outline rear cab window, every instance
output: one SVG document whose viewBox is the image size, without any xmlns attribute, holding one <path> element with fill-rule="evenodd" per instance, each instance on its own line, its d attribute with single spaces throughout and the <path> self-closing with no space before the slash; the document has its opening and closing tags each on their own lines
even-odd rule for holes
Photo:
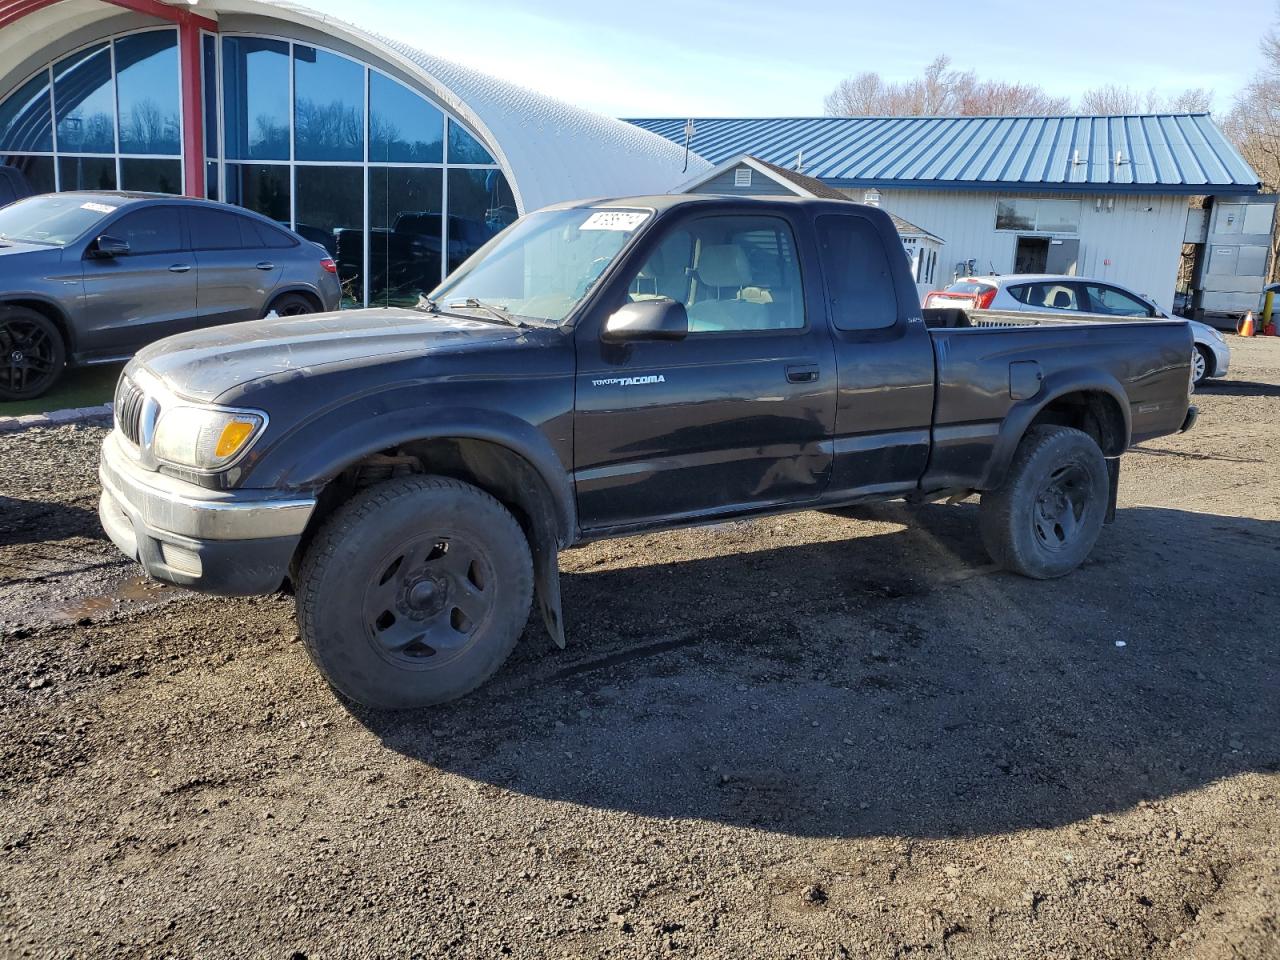
<svg viewBox="0 0 1280 960">
<path fill-rule="evenodd" d="M 870 222 L 861 217 L 849 215 L 823 215 L 816 218 L 816 228 L 821 254 L 830 314 L 834 327 L 846 331 L 884 329 L 892 326 L 897 322 L 898 307 L 893 274 L 880 234 Z"/>
</svg>

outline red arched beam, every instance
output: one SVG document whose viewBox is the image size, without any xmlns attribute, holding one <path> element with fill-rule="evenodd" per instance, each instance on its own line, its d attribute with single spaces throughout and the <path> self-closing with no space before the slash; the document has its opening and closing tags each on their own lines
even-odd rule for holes
<svg viewBox="0 0 1280 960">
<path fill-rule="evenodd" d="M 218 32 L 218 22 L 194 13 L 186 6 L 176 6 L 156 0 L 103 0 L 107 3 L 173 23 L 178 27 L 179 41 L 180 85 L 183 116 L 183 149 L 184 177 L 188 195 L 202 198 L 205 194 L 205 166 L 203 128 L 203 80 L 201 68 L 201 31 Z M 44 8 L 54 5 L 62 0 L 0 0 L 0 29 Z"/>
</svg>

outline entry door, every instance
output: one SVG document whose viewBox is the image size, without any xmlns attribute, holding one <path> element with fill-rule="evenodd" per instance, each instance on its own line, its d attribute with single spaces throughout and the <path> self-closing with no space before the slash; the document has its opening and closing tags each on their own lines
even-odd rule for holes
<svg viewBox="0 0 1280 960">
<path fill-rule="evenodd" d="M 1079 251 L 1079 239 L 1070 239 L 1052 238 L 1049 242 L 1045 272 L 1049 274 L 1068 276 L 1074 276 L 1076 271 Z"/>
<path fill-rule="evenodd" d="M 85 302 L 81 348 L 85 353 L 104 355 L 126 355 L 155 340 L 192 327 L 196 313 L 196 276 L 192 254 L 184 248 L 178 209 L 172 206 L 153 206 L 127 213 L 102 228 L 101 233 L 127 242 L 129 253 L 111 258 L 95 258 L 96 241 L 88 247 L 82 262 Z"/>
<path fill-rule="evenodd" d="M 684 340 L 611 345 L 600 341 L 603 315 L 579 326 L 575 429 L 575 479 L 581 524 L 586 530 L 726 513 L 817 498 L 830 480 L 836 385 L 833 345 L 818 310 L 808 302 L 798 266 L 794 232 L 787 220 L 775 217 L 710 216 L 686 220 L 670 230 L 628 285 L 627 299 L 668 298 L 685 303 L 691 331 Z"/>
<path fill-rule="evenodd" d="M 198 314 L 202 326 L 258 319 L 263 315 L 268 297 L 277 284 L 283 269 L 279 256 L 284 251 L 265 248 L 253 222 L 230 212 L 191 206 L 187 212 L 192 241 L 199 269 Z"/>
</svg>

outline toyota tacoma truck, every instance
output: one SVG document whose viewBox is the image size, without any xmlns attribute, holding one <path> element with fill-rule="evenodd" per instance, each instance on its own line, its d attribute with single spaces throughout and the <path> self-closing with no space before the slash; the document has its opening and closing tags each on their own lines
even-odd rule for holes
<svg viewBox="0 0 1280 960">
<path fill-rule="evenodd" d="M 1134 443 L 1189 428 L 1191 332 L 1184 321 L 1089 324 L 972 315 L 960 310 L 922 310 L 891 218 L 876 208 L 832 200 L 663 196 L 565 203 L 529 214 L 501 232 L 413 309 L 373 309 L 251 322 L 177 335 L 144 348 L 121 375 L 101 463 L 101 521 L 112 540 L 154 578 L 219 595 L 267 594 L 291 586 L 304 647 L 333 688 L 374 708 L 412 708 L 459 698 L 495 673 L 524 631 L 534 599 L 553 640 L 565 644 L 557 554 L 576 544 L 650 530 L 892 499 L 921 502 L 981 495 L 977 523 L 996 563 L 1034 579 L 1066 575 L 1085 559 L 1114 510 L 1121 455 Z"/>
</svg>

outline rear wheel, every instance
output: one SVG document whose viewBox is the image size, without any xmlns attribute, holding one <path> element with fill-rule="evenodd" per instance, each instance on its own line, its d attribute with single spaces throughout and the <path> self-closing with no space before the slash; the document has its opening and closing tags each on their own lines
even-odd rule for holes
<svg viewBox="0 0 1280 960">
<path fill-rule="evenodd" d="M 416 708 L 457 699 L 486 681 L 510 654 L 528 619 L 532 592 L 532 560 L 527 540 L 513 516 L 493 497 L 471 485 L 443 477 L 419 476 L 386 481 L 364 491 L 329 517 L 309 547 L 298 575 L 297 606 L 301 637 L 313 661 L 334 688 L 359 704 L 382 709 Z"/>
<path fill-rule="evenodd" d="M 1109 484 L 1105 459 L 1095 440 L 1082 431 L 1062 426 L 1043 426 L 1030 429 L 1018 447 L 1008 473 L 1000 488 L 982 494 L 979 517 L 983 541 L 994 560 L 1005 568 L 1031 578 L 1046 579 L 1062 576 L 1077 568 L 1090 553 L 1099 536 L 1107 508 Z"/>
<path fill-rule="evenodd" d="M 60 332 L 55 324 L 40 313 L 22 307 L 10 307 L 0 310 L 0 400 L 13 401 L 31 399 L 46 393 L 59 379 L 64 369 L 66 360 L 66 347 Z"/>
<path fill-rule="evenodd" d="M 286 293 L 273 300 L 269 306 L 264 316 L 274 312 L 279 316 L 297 316 L 319 312 L 315 303 L 305 295 L 298 293 Z"/>
</svg>

